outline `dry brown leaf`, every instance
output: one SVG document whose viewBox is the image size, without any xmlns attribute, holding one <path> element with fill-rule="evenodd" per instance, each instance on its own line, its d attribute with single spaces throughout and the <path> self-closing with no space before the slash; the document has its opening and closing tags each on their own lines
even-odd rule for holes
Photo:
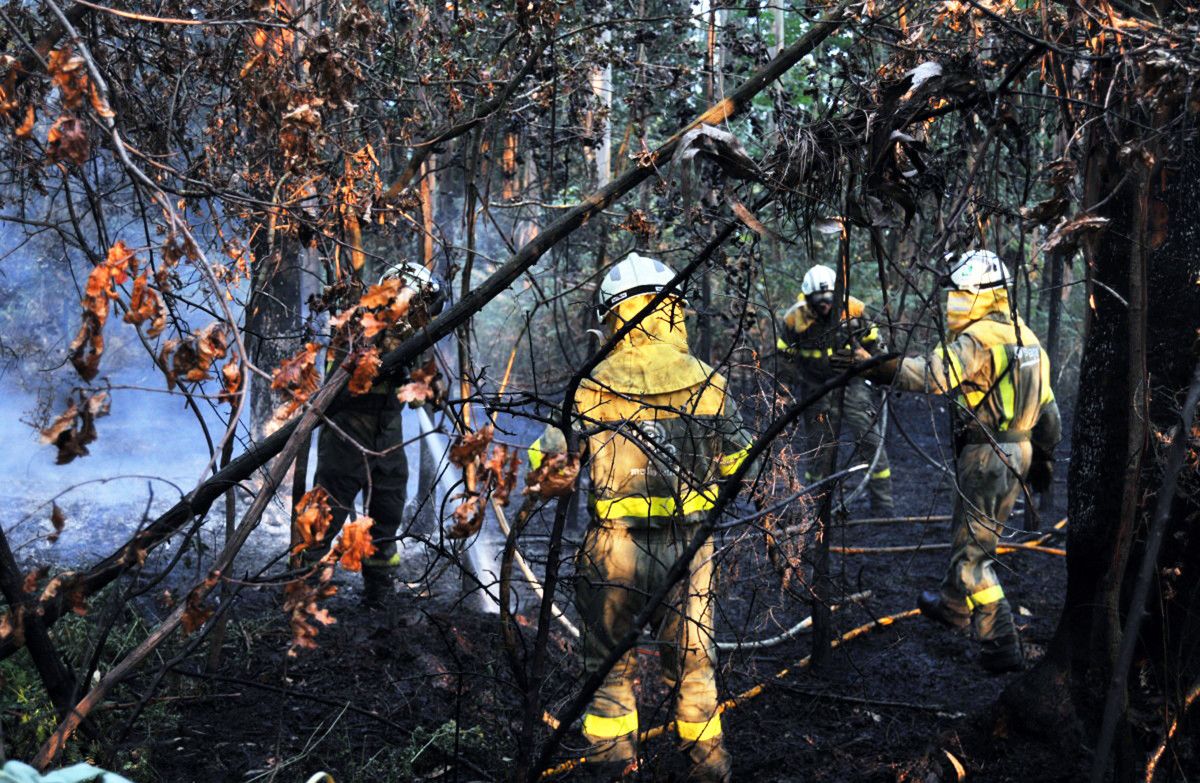
<svg viewBox="0 0 1200 783">
<path fill-rule="evenodd" d="M 375 313 L 367 312 L 362 314 L 360 322 L 362 326 L 364 337 L 369 339 L 373 337 L 391 326 L 390 322 L 377 316 Z"/>
<path fill-rule="evenodd" d="M 335 554 L 340 565 L 348 570 L 356 572 L 361 571 L 363 559 L 368 558 L 376 552 L 376 548 L 372 541 L 371 530 L 374 523 L 370 517 L 361 517 L 344 525 L 334 550 Z"/>
<path fill-rule="evenodd" d="M 86 64 L 82 57 L 75 54 L 69 45 L 60 49 L 51 50 L 47 59 L 47 70 L 54 84 L 61 91 L 61 102 L 65 108 L 74 109 L 79 107 L 89 86 Z"/>
<path fill-rule="evenodd" d="M 89 454 L 87 446 L 97 438 L 95 419 L 108 415 L 110 408 L 110 399 L 106 391 L 89 394 L 79 389 L 65 412 L 55 419 L 53 423 L 40 431 L 42 443 L 55 445 L 57 451 L 56 464 L 67 464 L 77 457 Z"/>
<path fill-rule="evenodd" d="M 235 353 L 224 364 L 221 371 L 222 391 L 218 398 L 220 402 L 234 403 L 242 387 L 243 379 L 240 357 Z"/>
<path fill-rule="evenodd" d="M 383 308 L 389 306 L 400 290 L 402 283 L 399 278 L 389 278 L 376 285 L 371 286 L 359 301 L 359 306 L 368 309 Z"/>
<path fill-rule="evenodd" d="M 85 292 L 81 304 L 83 311 L 80 329 L 70 345 L 70 361 L 84 380 L 91 381 L 98 373 L 99 363 L 104 351 L 103 329 L 109 313 L 110 302 L 120 296 L 116 286 L 127 281 L 131 273 L 136 273 L 138 261 L 134 253 L 122 241 L 118 241 L 109 249 L 106 260 L 92 268 L 85 286 Z"/>
<path fill-rule="evenodd" d="M 647 240 L 653 237 L 657 230 L 656 224 L 650 221 L 642 209 L 635 209 L 628 213 L 626 219 L 622 222 L 618 228 L 628 231 Z"/>
<path fill-rule="evenodd" d="M 453 512 L 454 523 L 446 533 L 447 537 L 453 539 L 462 539 L 475 534 L 481 529 L 484 516 L 484 509 L 483 498 L 479 495 L 472 494 L 465 497 Z"/>
<path fill-rule="evenodd" d="M 36 114 L 33 104 L 26 105 L 26 111 L 24 119 L 16 129 L 15 134 L 17 138 L 29 138 L 32 134 L 36 120 Z"/>
<path fill-rule="evenodd" d="M 213 362 L 226 356 L 228 345 L 224 324 L 215 322 L 197 331 L 184 341 L 169 340 L 164 343 L 160 353 L 160 364 L 166 371 L 169 389 L 181 379 L 199 382 L 208 379 Z"/>
<path fill-rule="evenodd" d="M 65 514 L 62 510 L 56 503 L 52 503 L 52 509 L 50 521 L 54 531 L 47 536 L 47 541 L 51 543 L 56 543 L 65 528 L 66 519 Z"/>
<path fill-rule="evenodd" d="M 358 311 L 355 306 L 345 310 L 341 313 L 330 318 L 330 326 L 331 330 L 336 331 L 344 327 Z"/>
<path fill-rule="evenodd" d="M 1082 235 L 1097 232 L 1106 228 L 1110 222 L 1109 218 L 1085 214 L 1081 214 L 1069 220 L 1064 219 L 1050 234 L 1043 248 L 1043 253 L 1049 253 L 1061 247 L 1065 250 L 1072 251 L 1076 248 Z"/>
<path fill-rule="evenodd" d="M 197 586 L 190 591 L 186 599 L 186 607 L 182 617 L 182 626 L 184 634 L 190 634 L 201 627 L 213 614 L 213 610 L 204 604 L 204 599 L 207 594 L 216 584 L 220 577 L 220 572 L 212 571 L 206 578 L 202 586 Z"/>
<path fill-rule="evenodd" d="M 317 607 L 317 601 L 331 596 L 336 593 L 336 587 L 330 584 L 333 571 L 331 566 L 325 565 L 319 570 L 317 587 L 312 586 L 303 580 L 294 580 L 284 585 L 285 600 L 283 607 L 289 618 L 289 623 L 292 633 L 287 657 L 297 657 L 299 649 L 315 649 L 317 645 L 315 639 L 319 631 L 314 622 L 326 626 L 335 623 L 335 619 L 328 610 Z"/>
<path fill-rule="evenodd" d="M 166 326 L 166 311 L 159 293 L 149 286 L 146 274 L 142 273 L 135 278 L 129 306 L 123 320 L 128 323 L 139 325 L 150 320 L 150 326 L 147 332 L 147 337 L 154 338 L 160 335 Z"/>
<path fill-rule="evenodd" d="M 397 399 L 403 403 L 422 403 L 433 398 L 435 393 L 431 387 L 423 383 L 411 382 L 399 388 L 396 393 Z"/>
<path fill-rule="evenodd" d="M 431 358 L 425 364 L 418 368 L 413 369 L 409 374 L 410 379 L 415 382 L 428 384 L 432 385 L 432 382 L 439 374 L 435 358 Z"/>
<path fill-rule="evenodd" d="M 558 497 L 570 494 L 574 489 L 580 470 L 580 458 L 576 455 L 552 454 L 545 459 L 541 467 L 527 475 L 525 494 L 536 494 L 544 498 Z"/>
<path fill-rule="evenodd" d="M 361 395 L 370 393 L 381 363 L 378 347 L 373 346 L 355 353 L 355 368 L 349 383 L 349 389 L 352 395 Z"/>
<path fill-rule="evenodd" d="M 741 202 L 736 199 L 731 199 L 730 204 L 732 210 L 739 220 L 762 237 L 769 238 L 782 239 L 778 234 L 766 226 L 746 207 Z"/>
<path fill-rule="evenodd" d="M 36 592 L 38 583 L 47 576 L 49 570 L 47 566 L 38 566 L 24 575 L 22 586 L 22 591 L 26 594 Z"/>
<path fill-rule="evenodd" d="M 89 141 L 85 126 L 78 118 L 70 115 L 62 115 L 57 119 L 48 132 L 47 141 L 47 157 L 52 161 L 60 161 L 67 160 L 81 166 L 87 161 L 89 154 Z"/>
<path fill-rule="evenodd" d="M 332 516 L 328 492 L 318 485 L 305 494 L 296 505 L 294 527 L 300 539 L 291 551 L 295 554 L 318 544 L 323 541 L 331 522 Z"/>
<path fill-rule="evenodd" d="M 282 391 L 285 395 L 285 401 L 274 414 L 275 420 L 282 421 L 290 417 L 319 388 L 319 373 L 316 367 L 316 359 L 321 349 L 317 343 L 307 343 L 305 347 L 291 357 L 285 359 L 274 373 L 271 386 L 273 390 Z"/>
<path fill-rule="evenodd" d="M 40 435 L 42 444 L 48 444 L 55 443 L 63 433 L 71 429 L 79 412 L 77 407 L 73 402 L 65 412 L 61 414 L 47 427 L 41 430 Z"/>
<path fill-rule="evenodd" d="M 91 106 L 97 115 L 106 118 L 112 118 L 116 115 L 94 85 L 90 85 L 89 94 Z"/>
<path fill-rule="evenodd" d="M 101 323 L 92 313 L 84 311 L 80 329 L 70 345 L 70 352 L 69 359 L 81 378 L 87 381 L 93 380 L 98 373 L 100 360 L 104 350 L 104 342 Z"/>
<path fill-rule="evenodd" d="M 494 435 L 494 427 L 489 424 L 477 431 L 461 434 L 450 448 L 449 453 L 449 460 L 454 464 L 460 467 L 464 467 L 481 456 L 491 442 Z"/>
</svg>

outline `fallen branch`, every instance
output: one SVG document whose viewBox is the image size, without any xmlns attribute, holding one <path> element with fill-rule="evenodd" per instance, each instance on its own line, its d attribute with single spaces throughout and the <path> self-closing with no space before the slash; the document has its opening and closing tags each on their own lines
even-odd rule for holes
<svg viewBox="0 0 1200 783">
<path fill-rule="evenodd" d="M 792 693 L 809 696 L 815 699 L 822 699 L 869 706 L 892 707 L 914 710 L 935 712 L 940 717 L 955 719 L 966 717 L 966 713 L 948 711 L 943 705 L 934 705 L 883 699 L 857 697 L 823 691 L 810 690 L 787 684 L 781 684 L 777 687 Z"/>
<path fill-rule="evenodd" d="M 931 551 L 952 549 L 953 544 L 944 542 L 927 544 L 869 547 L 830 546 L 830 552 L 838 554 L 861 554 L 868 555 Z M 1020 551 L 1032 551 L 1065 557 L 1066 550 L 1058 548 L 1046 547 L 1035 541 L 1005 544 L 997 546 L 995 554 L 1005 554 Z"/>
<path fill-rule="evenodd" d="M 658 171 L 669 161 L 684 133 L 699 125 L 722 123 L 747 106 L 752 98 L 838 28 L 844 3 L 815 25 L 813 29 L 734 92 L 683 127 L 631 169 L 580 201 L 498 267 L 494 273 L 427 325 L 382 358 L 378 378 L 389 381 L 411 364 L 420 354 L 457 329 L 513 283 L 548 250 Z M 295 419 L 240 455 L 104 560 L 64 586 L 56 597 L 40 604 L 39 611 L 48 627 L 67 609 L 67 595 L 87 598 L 145 559 L 147 553 L 172 536 L 192 519 L 206 514 L 212 503 L 229 489 L 249 477 L 282 450 L 297 426 Z M 0 639 L 0 661 L 19 649 L 23 642 L 12 633 Z M 347 397 L 339 396 L 328 410 L 336 413 Z"/>
<path fill-rule="evenodd" d="M 813 620 L 811 615 L 791 627 L 776 635 L 762 640 L 731 642 L 715 642 L 719 651 L 739 651 L 767 649 L 778 645 L 796 636 L 812 626 Z M 868 590 L 845 596 L 848 602 L 858 603 L 871 597 L 874 593 Z M 843 607 L 836 604 L 829 608 L 832 613 Z"/>
<path fill-rule="evenodd" d="M 867 518 L 845 521 L 842 526 L 879 525 L 909 523 L 938 523 L 951 521 L 953 517 L 949 515 L 930 515 L 926 516 L 911 516 Z"/>
<path fill-rule="evenodd" d="M 1198 680 L 1185 695 L 1167 731 L 1148 761 L 1144 777 L 1145 783 L 1154 783 L 1157 768 L 1166 750 L 1168 744 L 1174 737 L 1178 730 L 1179 726 L 1187 711 L 1196 700 L 1200 699 L 1200 680 Z"/>
</svg>

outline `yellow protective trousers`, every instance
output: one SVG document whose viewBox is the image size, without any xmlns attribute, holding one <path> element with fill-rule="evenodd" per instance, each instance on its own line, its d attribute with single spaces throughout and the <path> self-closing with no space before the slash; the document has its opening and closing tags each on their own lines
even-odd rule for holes
<svg viewBox="0 0 1200 783">
<path fill-rule="evenodd" d="M 575 603 L 583 622 L 584 668 L 590 673 L 597 670 L 619 640 L 632 629 L 635 618 L 645 609 L 650 596 L 662 587 L 672 563 L 682 554 L 696 528 L 669 517 L 641 527 L 594 520 L 576 557 Z M 707 744 L 722 737 L 715 678 L 716 650 L 713 635 L 714 546 L 710 539 L 694 557 L 688 577 L 678 584 L 651 617 L 654 645 L 660 655 L 664 680 L 675 692 L 675 720 L 681 741 Z M 634 687 L 637 671 L 636 650 L 630 650 L 617 662 L 595 694 L 583 720 L 583 733 L 596 749 L 592 758 L 605 761 L 633 760 L 637 755 L 637 702 Z M 713 754 L 715 759 L 727 760 L 723 754 Z"/>
<path fill-rule="evenodd" d="M 1031 457 L 1031 447 L 1028 441 L 995 444 L 985 443 L 965 445 L 957 455 L 958 496 L 954 507 L 952 552 L 949 567 L 942 584 L 943 596 L 957 603 L 964 603 L 971 612 L 977 636 L 981 641 L 1009 636 L 1013 630 L 1011 610 L 996 572 L 994 562 L 996 547 L 1021 489 L 1019 477 L 1027 472 Z"/>
</svg>

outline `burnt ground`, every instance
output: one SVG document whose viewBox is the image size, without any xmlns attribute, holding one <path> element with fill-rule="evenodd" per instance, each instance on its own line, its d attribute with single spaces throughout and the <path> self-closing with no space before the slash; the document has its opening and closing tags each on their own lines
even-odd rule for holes
<svg viewBox="0 0 1200 783">
<path fill-rule="evenodd" d="M 321 630 L 317 649 L 286 656 L 290 634 L 278 590 L 247 589 L 235 612 L 218 667 L 207 672 L 203 651 L 176 660 L 146 712 L 130 720 L 154 670 L 119 690 L 102 745 L 140 760 L 135 780 L 192 781 L 303 781 L 322 769 L 343 781 L 438 780 L 502 780 L 511 769 L 521 704 L 494 616 L 480 613 L 471 597 L 457 601 L 459 579 L 449 571 L 433 595 L 402 592 L 385 613 L 357 605 L 358 577 L 340 577 L 342 592 L 326 603 L 338 622 Z M 956 779 L 945 750 L 957 757 L 973 781 L 1073 780 L 1069 766 L 1055 757 L 1032 755 L 1018 742 L 1020 726 L 980 736 L 971 717 L 984 713 L 1016 675 L 989 676 L 978 665 L 972 640 L 913 617 L 847 642 L 818 671 L 795 666 L 811 649 L 808 634 L 767 650 L 721 654 L 721 690 L 726 698 L 768 681 L 765 691 L 725 713 L 724 723 L 738 781 L 932 781 Z M 718 637 L 724 640 L 768 637 L 808 614 L 803 584 L 784 587 L 763 552 L 762 535 L 740 529 L 721 538 L 722 599 L 718 612 Z M 918 590 L 938 584 L 949 553 L 943 549 L 926 552 L 833 555 L 833 576 L 846 591 L 872 590 L 871 599 L 833 614 L 838 634 L 880 616 L 914 608 Z M 1041 655 L 1054 630 L 1066 578 L 1063 558 L 1024 552 L 1003 556 L 1004 585 L 1016 609 L 1031 662 Z M 889 437 L 898 515 L 923 516 L 949 513 L 952 488 L 893 431 Z M 948 523 L 909 523 L 837 526 L 832 541 L 835 546 L 891 546 L 948 541 Z M 575 641 L 555 625 L 543 688 L 551 713 L 563 706 L 579 673 Z M 938 453 L 936 425 L 945 420 L 921 397 L 894 400 L 894 416 L 925 451 Z M 669 719 L 669 696 L 658 682 L 656 652 L 644 649 L 641 693 L 643 729 Z M 670 740 L 662 738 L 647 743 L 641 780 L 678 780 L 684 770 Z M 1045 528 L 1064 516 L 1066 439 L 1059 455 L 1057 503 L 1043 514 Z M 538 524 L 546 531 L 547 516 L 530 524 L 528 555 L 537 561 Z M 870 516 L 864 500 L 852 504 L 850 518 Z M 526 645 L 532 644 L 533 621 L 520 616 Z M 575 518 L 568 538 L 577 542 L 585 520 Z M 526 595 L 518 611 L 533 615 L 537 605 Z M 162 612 L 152 600 L 142 599 L 145 613 Z M 585 780 L 586 766 L 561 780 Z"/>
</svg>

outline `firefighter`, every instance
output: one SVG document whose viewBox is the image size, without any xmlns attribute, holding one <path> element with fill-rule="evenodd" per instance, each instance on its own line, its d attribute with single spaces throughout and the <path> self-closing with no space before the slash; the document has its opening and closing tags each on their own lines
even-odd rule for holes
<svg viewBox="0 0 1200 783">
<path fill-rule="evenodd" d="M 873 355 L 882 349 L 878 327 L 865 318 L 863 301 L 849 296 L 846 318 L 833 318 L 836 272 L 827 266 L 816 265 L 805 274 L 797 301 L 783 316 L 776 347 L 790 359 L 803 391 L 809 391 L 835 376 L 829 360 L 835 352 L 848 350 L 856 343 Z M 809 483 L 823 478 L 829 454 L 837 439 L 839 409 L 844 412 L 845 437 L 852 437 L 858 445 L 857 457 L 868 462 L 879 455 L 867 479 L 872 513 L 885 517 L 893 515 L 891 471 L 878 418 L 876 394 L 864 379 L 856 378 L 846 385 L 840 407 L 836 395 L 826 395 L 804 413 L 807 450 L 812 461 L 805 478 Z"/>
<path fill-rule="evenodd" d="M 918 602 L 923 615 L 947 626 L 964 629 L 973 623 L 980 646 L 980 663 L 991 672 L 1018 670 L 1023 666 L 1023 653 L 1011 610 L 993 563 L 997 542 L 1025 481 L 1032 492 L 1044 492 L 1053 480 L 1053 451 L 1061 437 L 1061 420 L 1051 387 L 1049 359 L 1035 335 L 1020 318 L 1011 314 L 1008 297 L 1008 271 L 992 251 L 974 250 L 957 257 L 950 275 L 946 315 L 947 340 L 926 357 L 890 360 L 864 374 L 881 382 L 893 382 L 898 389 L 950 395 L 954 398 L 957 494 L 953 519 L 953 542 L 950 563 L 939 592 L 923 591 Z"/>
<path fill-rule="evenodd" d="M 329 492 L 332 520 L 322 543 L 305 551 L 305 560 L 320 559 L 340 531 L 360 491 L 365 494 L 376 552 L 362 562 L 364 604 L 378 609 L 394 591 L 394 575 L 400 561 L 395 539 L 401 526 L 406 499 L 408 471 L 402 427 L 403 405 L 395 394 L 402 381 L 397 376 L 376 382 L 368 393 L 347 398 L 321 428 L 318 438 L 318 455 L 314 484 Z M 404 285 L 417 291 L 405 320 L 383 333 L 380 348 L 384 352 L 396 347 L 413 330 L 423 326 L 440 312 L 445 302 L 446 284 L 419 264 L 400 263 L 387 268 L 379 283 L 398 277 Z M 330 366 L 338 353 L 330 350 Z"/>
<path fill-rule="evenodd" d="M 746 457 L 750 442 L 722 376 L 688 352 L 683 300 L 672 295 L 647 314 L 582 383 L 574 398 L 575 424 L 589 459 L 591 490 L 589 500 L 590 524 L 575 560 L 575 602 L 584 627 L 582 643 L 585 671 L 595 672 L 640 613 L 715 502 L 717 480 L 734 472 Z M 715 679 L 716 649 L 713 636 L 714 544 L 709 539 L 694 557 L 689 572 L 651 619 L 666 683 L 675 691 L 675 725 L 682 750 L 689 756 L 694 780 L 729 781 L 730 760 L 724 746 Z M 639 721 L 634 687 L 637 674 L 636 649 L 624 654 L 594 695 L 582 723 L 591 768 L 614 778 L 636 767 Z M 598 312 L 608 335 L 639 314 L 675 275 L 660 261 L 633 253 L 605 273 L 598 295 Z M 548 455 L 565 451 L 563 433 L 550 427 L 529 449 L 531 468 L 540 469 Z"/>
</svg>

